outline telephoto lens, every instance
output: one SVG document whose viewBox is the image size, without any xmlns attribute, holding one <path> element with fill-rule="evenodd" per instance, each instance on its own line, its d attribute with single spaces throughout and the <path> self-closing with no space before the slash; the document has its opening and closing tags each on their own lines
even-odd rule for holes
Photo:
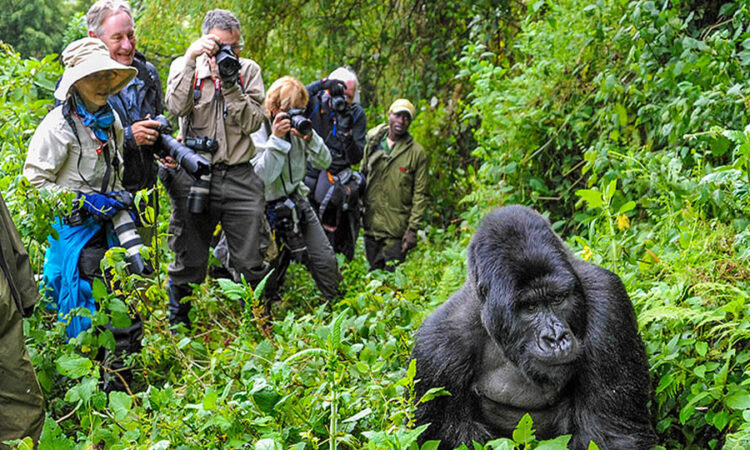
<svg viewBox="0 0 750 450">
<path fill-rule="evenodd" d="M 292 108 L 286 111 L 287 116 L 290 120 L 291 126 L 304 136 L 307 136 L 312 130 L 312 124 L 311 120 L 304 116 L 304 110 L 299 108 Z"/>
<path fill-rule="evenodd" d="M 144 246 L 142 241 L 136 230 L 136 226 L 127 210 L 120 210 L 113 218 L 114 230 L 120 243 L 121 247 L 125 248 L 127 255 L 128 270 L 134 274 L 148 274 L 153 273 L 153 268 L 145 261 L 140 253 L 140 249 Z"/>
<path fill-rule="evenodd" d="M 162 125 L 159 129 L 159 136 L 156 147 L 159 150 L 164 151 L 173 158 L 194 177 L 198 178 L 207 173 L 210 173 L 210 162 L 195 151 L 202 151 L 202 149 L 194 149 L 189 146 L 184 145 L 171 136 L 171 128 L 167 120 L 162 114 L 153 119 L 157 121 Z M 200 141 L 207 146 L 209 151 L 217 146 L 215 141 L 206 138 L 207 142 Z M 191 138 L 187 138 L 185 143 L 190 143 Z M 160 156 L 166 156 L 161 153 Z"/>
</svg>

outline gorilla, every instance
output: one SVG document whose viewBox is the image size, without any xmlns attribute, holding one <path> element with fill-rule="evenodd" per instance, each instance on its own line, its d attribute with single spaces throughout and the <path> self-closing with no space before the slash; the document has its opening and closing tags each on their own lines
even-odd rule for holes
<svg viewBox="0 0 750 450">
<path fill-rule="evenodd" d="M 647 406 L 650 390 L 647 360 L 643 343 L 639 335 L 633 306 L 618 276 L 604 269 L 576 258 L 553 231 L 548 221 L 532 209 L 516 205 L 499 208 L 486 216 L 470 242 L 467 259 L 467 275 L 464 285 L 428 317 L 417 332 L 412 357 L 417 363 L 416 400 L 433 387 L 444 387 L 452 395 L 439 397 L 416 406 L 417 425 L 430 424 L 419 441 L 441 440 L 440 449 L 452 449 L 464 444 L 512 436 L 512 432 L 525 412 L 532 416 L 537 438 L 547 439 L 566 434 L 571 434 L 570 448 L 585 449 L 592 440 L 602 449 L 647 449 L 653 447 L 655 439 Z"/>
</svg>

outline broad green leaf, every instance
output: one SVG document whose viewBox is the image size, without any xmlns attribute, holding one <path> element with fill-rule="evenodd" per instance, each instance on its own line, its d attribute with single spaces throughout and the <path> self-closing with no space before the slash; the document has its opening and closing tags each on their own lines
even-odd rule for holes
<svg viewBox="0 0 750 450">
<path fill-rule="evenodd" d="M 750 408 L 750 394 L 746 391 L 738 391 L 729 395 L 725 400 L 725 404 L 729 407 L 736 410 L 742 410 Z"/>
<path fill-rule="evenodd" d="M 121 421 L 126 417 L 132 406 L 132 399 L 127 393 L 123 392 L 116 391 L 112 391 L 109 395 L 109 408 L 113 413 L 116 420 Z"/>
<path fill-rule="evenodd" d="M 88 358 L 78 355 L 61 355 L 56 361 L 56 366 L 59 373 L 72 379 L 76 379 L 88 374 L 92 366 L 92 362 Z"/>
<path fill-rule="evenodd" d="M 602 196 L 602 192 L 596 190 L 584 189 L 580 189 L 575 192 L 575 194 L 583 199 L 587 204 L 589 208 L 594 209 L 598 208 L 602 206 L 604 202 Z"/>
</svg>

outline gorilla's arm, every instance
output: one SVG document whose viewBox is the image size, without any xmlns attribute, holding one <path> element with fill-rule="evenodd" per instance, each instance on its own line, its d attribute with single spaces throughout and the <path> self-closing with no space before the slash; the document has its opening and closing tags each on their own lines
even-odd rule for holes
<svg viewBox="0 0 750 450">
<path fill-rule="evenodd" d="M 587 330 L 583 338 L 584 358 L 581 365 L 585 369 L 580 373 L 573 397 L 575 404 L 575 426 L 577 430 L 571 442 L 571 448 L 588 448 L 588 441 L 593 440 L 602 448 L 650 449 L 654 445 L 655 436 L 651 427 L 649 412 L 647 408 L 649 379 L 648 366 L 642 342 L 638 335 L 636 318 L 629 298 L 619 278 L 607 270 L 575 259 L 572 264 L 582 284 L 587 305 Z"/>
<path fill-rule="evenodd" d="M 411 357 L 417 361 L 416 401 L 432 387 L 445 387 L 452 395 L 437 397 L 419 406 L 416 413 L 417 424 L 432 423 L 420 438 L 420 443 L 430 440 L 441 440 L 440 449 L 452 449 L 464 443 L 470 446 L 472 441 L 484 442 L 492 437 L 488 430 L 475 418 L 477 401 L 470 387 L 476 371 L 480 364 L 480 351 L 483 347 L 480 343 L 487 339 L 479 317 L 480 306 L 475 296 L 469 295 L 466 285 L 425 320 L 418 333 Z"/>
</svg>

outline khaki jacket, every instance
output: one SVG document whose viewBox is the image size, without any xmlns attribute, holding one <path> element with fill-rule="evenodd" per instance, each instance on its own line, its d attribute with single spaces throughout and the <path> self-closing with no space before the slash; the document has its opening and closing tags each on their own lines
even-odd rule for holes
<svg viewBox="0 0 750 450">
<path fill-rule="evenodd" d="M 36 304 L 40 297 L 38 289 L 30 263 L 29 256 L 23 245 L 4 201 L 0 196 L 0 254 L 8 270 L 8 282 L 13 299 L 21 315 L 24 315 L 24 311 Z M 4 278 L 4 274 L 0 273 Z"/>
<path fill-rule="evenodd" d="M 205 136 L 218 141 L 218 151 L 213 155 L 212 162 L 233 165 L 248 162 L 255 154 L 255 148 L 250 135 L 259 128 L 263 120 L 264 87 L 260 67 L 252 60 L 240 58 L 241 67 L 239 72 L 245 91 L 243 95 L 238 84 L 228 84 L 212 79 L 207 56 L 201 54 L 195 62 L 183 57 L 177 58 L 170 67 L 165 98 L 165 105 L 170 112 L 180 118 L 180 131 L 182 136 Z M 199 90 L 200 96 L 196 101 L 194 87 Z M 217 85 L 220 87 L 219 95 L 215 95 Z"/>
<path fill-rule="evenodd" d="M 365 208 L 363 223 L 366 235 L 374 239 L 401 239 L 407 228 L 415 231 L 421 228 L 423 216 L 427 207 L 428 167 L 427 156 L 421 145 L 416 142 L 410 134 L 395 143 L 389 156 L 379 145 L 388 132 L 388 124 L 382 124 L 368 132 L 363 159 L 360 167 L 367 180 L 364 204 Z"/>
<path fill-rule="evenodd" d="M 72 120 L 76 127 L 78 140 L 62 114 L 63 104 L 48 113 L 37 128 L 30 142 L 26 160 L 22 174 L 38 189 L 79 191 L 83 193 L 90 193 L 101 190 L 107 165 L 104 155 L 96 153 L 100 142 L 93 137 L 92 133 L 73 113 Z M 119 174 L 112 168 L 108 185 L 103 192 L 122 189 L 121 179 L 122 163 L 123 128 L 116 112 L 113 126 L 115 137 L 115 145 L 109 147 L 112 161 L 116 158 L 118 162 Z"/>
</svg>

